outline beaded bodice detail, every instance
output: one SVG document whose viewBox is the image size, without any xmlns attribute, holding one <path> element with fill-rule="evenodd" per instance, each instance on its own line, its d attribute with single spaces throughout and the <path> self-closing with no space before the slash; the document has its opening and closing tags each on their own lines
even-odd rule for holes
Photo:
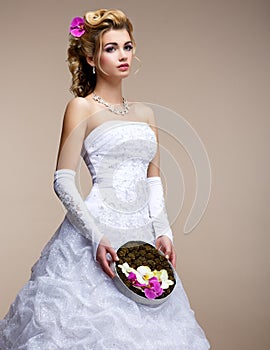
<svg viewBox="0 0 270 350">
<path fill-rule="evenodd" d="M 148 201 L 147 170 L 150 162 L 156 154 L 157 144 L 155 133 L 147 123 L 143 122 L 112 120 L 104 123 L 95 128 L 86 138 L 84 142 L 81 154 L 92 177 L 93 186 L 85 202 L 88 207 L 90 212 L 95 218 L 100 229 L 107 237 L 110 231 L 110 240 L 117 245 L 131 239 L 134 234 L 138 239 L 139 231 L 145 239 L 145 232 L 149 231 L 149 240 L 151 240 L 153 233 L 151 228 L 148 207 Z M 126 230 L 129 230 L 128 238 Z"/>
</svg>

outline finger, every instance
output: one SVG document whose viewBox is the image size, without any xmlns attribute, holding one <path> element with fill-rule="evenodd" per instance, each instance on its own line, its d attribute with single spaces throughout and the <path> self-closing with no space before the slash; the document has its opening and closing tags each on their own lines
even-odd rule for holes
<svg viewBox="0 0 270 350">
<path fill-rule="evenodd" d="M 164 244 L 160 241 L 159 240 L 156 244 L 156 249 L 160 251 L 164 254 L 165 254 L 166 250 L 166 248 Z"/>
<path fill-rule="evenodd" d="M 158 240 L 156 243 L 156 248 L 157 250 L 161 250 L 162 245 Z"/>
<path fill-rule="evenodd" d="M 165 253 L 164 253 L 166 258 L 169 259 L 170 259 L 172 252 L 172 250 L 170 246 L 166 246 L 165 249 Z"/>
<path fill-rule="evenodd" d="M 174 268 L 176 268 L 176 254 L 174 250 L 174 248 L 172 251 L 170 260 Z"/>
<path fill-rule="evenodd" d="M 111 256 L 114 262 L 115 261 L 119 261 L 119 257 L 117 255 L 116 251 L 111 247 L 107 247 L 107 251 Z"/>
<path fill-rule="evenodd" d="M 162 255 L 167 259 L 169 259 L 170 255 L 170 251 L 169 253 L 167 249 L 166 251 L 166 247 L 165 247 L 162 245 L 161 245 L 158 250 L 159 250 Z"/>
<path fill-rule="evenodd" d="M 107 259 L 102 259 L 100 263 L 103 270 L 109 277 L 113 278 L 115 274 L 114 273 L 111 269 L 110 266 L 110 264 Z"/>
</svg>

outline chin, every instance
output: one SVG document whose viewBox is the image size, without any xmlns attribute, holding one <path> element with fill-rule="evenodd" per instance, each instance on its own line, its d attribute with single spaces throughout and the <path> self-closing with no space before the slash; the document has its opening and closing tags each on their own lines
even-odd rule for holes
<svg viewBox="0 0 270 350">
<path fill-rule="evenodd" d="M 120 79 L 118 78 L 123 79 L 124 79 L 128 77 L 129 76 L 129 72 L 123 72 L 123 73 L 115 75 L 114 77 L 117 79 Z"/>
<path fill-rule="evenodd" d="M 125 77 L 129 76 L 130 75 L 130 71 L 128 70 L 129 71 L 121 72 L 120 76 Z"/>
</svg>

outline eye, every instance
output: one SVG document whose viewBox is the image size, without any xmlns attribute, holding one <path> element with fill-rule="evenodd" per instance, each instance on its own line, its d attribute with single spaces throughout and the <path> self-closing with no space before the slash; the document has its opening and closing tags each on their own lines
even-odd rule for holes
<svg viewBox="0 0 270 350">
<path fill-rule="evenodd" d="M 114 51 L 115 49 L 112 45 L 111 47 L 108 47 L 104 50 L 109 53 Z"/>
<path fill-rule="evenodd" d="M 133 45 L 129 44 L 125 46 L 125 48 L 127 51 L 131 51 L 133 49 Z"/>
</svg>

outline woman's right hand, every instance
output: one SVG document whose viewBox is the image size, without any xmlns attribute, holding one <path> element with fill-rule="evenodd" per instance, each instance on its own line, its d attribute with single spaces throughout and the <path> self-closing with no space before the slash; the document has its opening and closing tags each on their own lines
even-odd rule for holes
<svg viewBox="0 0 270 350">
<path fill-rule="evenodd" d="M 97 247 L 96 259 L 100 264 L 103 270 L 109 277 L 113 278 L 114 276 L 115 275 L 110 266 L 111 261 L 119 261 L 119 259 L 116 252 L 112 247 L 109 240 L 105 237 L 103 237 L 100 242 L 98 248 Z M 111 255 L 112 260 L 107 258 L 107 254 Z"/>
</svg>

